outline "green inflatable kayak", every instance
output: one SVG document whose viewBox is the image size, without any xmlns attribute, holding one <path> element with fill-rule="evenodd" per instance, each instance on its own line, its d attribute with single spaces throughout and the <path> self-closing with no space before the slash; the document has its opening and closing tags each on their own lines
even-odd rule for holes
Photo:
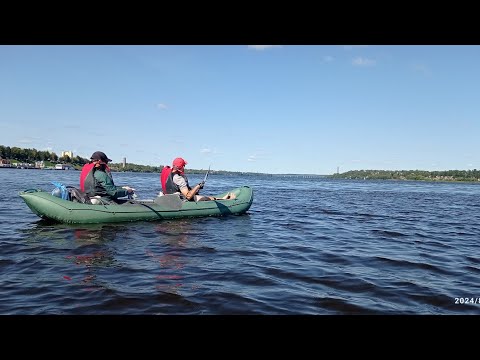
<svg viewBox="0 0 480 360">
<path fill-rule="evenodd" d="M 37 189 L 29 189 L 19 193 L 30 209 L 37 215 L 42 218 L 64 223 L 78 224 L 97 223 L 112 223 L 136 221 L 150 221 L 168 219 L 214 216 L 222 216 L 236 214 L 242 214 L 248 211 L 253 201 L 253 191 L 248 185 L 228 191 L 235 194 L 235 199 L 194 202 L 181 200 L 178 195 L 168 195 L 160 196 L 152 200 L 127 200 L 121 204 L 99 205 L 86 204 L 63 199 L 55 196 L 48 192 Z M 227 192 L 214 197 L 220 198 L 227 194 Z"/>
</svg>

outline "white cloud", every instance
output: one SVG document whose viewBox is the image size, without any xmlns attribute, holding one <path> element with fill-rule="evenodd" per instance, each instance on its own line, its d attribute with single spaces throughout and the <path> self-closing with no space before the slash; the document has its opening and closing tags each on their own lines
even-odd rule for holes
<svg viewBox="0 0 480 360">
<path fill-rule="evenodd" d="M 157 106 L 158 108 L 164 110 L 162 109 L 166 109 L 168 108 L 167 105 L 163 104 L 164 103 L 161 103 L 157 104 Z"/>
<path fill-rule="evenodd" d="M 269 158 L 269 152 L 262 148 L 259 148 L 254 150 L 254 153 L 248 156 L 247 161 L 251 162 L 255 162 L 259 160 L 264 160 Z"/>
<path fill-rule="evenodd" d="M 352 64 L 355 66 L 373 66 L 377 63 L 376 62 L 375 60 L 362 57 L 357 57 L 352 60 Z"/>
<path fill-rule="evenodd" d="M 334 57 L 327 55 L 328 56 L 323 56 L 322 60 L 324 63 L 328 63 L 334 61 Z"/>
<path fill-rule="evenodd" d="M 261 51 L 267 49 L 277 47 L 283 47 L 280 45 L 248 45 L 248 48 Z"/>
<path fill-rule="evenodd" d="M 205 155 L 213 155 L 215 156 L 220 155 L 223 153 L 214 147 L 212 147 L 206 144 L 203 144 L 199 152 Z"/>
</svg>

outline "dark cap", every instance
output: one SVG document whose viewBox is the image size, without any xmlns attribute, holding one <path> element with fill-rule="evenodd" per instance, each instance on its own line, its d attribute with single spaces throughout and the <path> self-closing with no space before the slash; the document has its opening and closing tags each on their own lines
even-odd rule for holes
<svg viewBox="0 0 480 360">
<path fill-rule="evenodd" d="M 105 163 L 107 163 L 112 160 L 107 157 L 106 154 L 100 151 L 97 151 L 93 153 L 90 159 L 93 160 L 100 160 L 104 162 Z"/>
</svg>

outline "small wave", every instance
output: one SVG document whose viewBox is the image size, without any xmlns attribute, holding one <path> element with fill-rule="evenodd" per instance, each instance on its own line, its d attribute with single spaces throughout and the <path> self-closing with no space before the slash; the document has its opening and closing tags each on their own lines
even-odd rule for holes
<svg viewBox="0 0 480 360">
<path fill-rule="evenodd" d="M 385 230 L 372 230 L 370 231 L 376 234 L 383 235 L 389 237 L 402 237 L 407 236 L 409 235 L 401 232 L 400 232 Z"/>
</svg>

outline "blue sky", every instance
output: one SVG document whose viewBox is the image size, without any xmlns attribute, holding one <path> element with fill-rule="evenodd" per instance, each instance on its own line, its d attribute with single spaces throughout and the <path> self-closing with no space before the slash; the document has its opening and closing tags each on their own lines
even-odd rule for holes
<svg viewBox="0 0 480 360">
<path fill-rule="evenodd" d="M 157 166 L 171 164 L 172 159 L 179 156 L 188 160 L 187 168 L 224 170 L 273 173 L 329 174 L 361 169 L 448 170 L 480 169 L 480 46 L 297 46 L 282 45 L 186 46 L 46 46 L 0 46 L 0 145 L 57 152 L 70 151 L 87 159 L 95 151 L 102 150 L 115 162 L 121 162 L 124 156 L 131 163 Z"/>
</svg>

